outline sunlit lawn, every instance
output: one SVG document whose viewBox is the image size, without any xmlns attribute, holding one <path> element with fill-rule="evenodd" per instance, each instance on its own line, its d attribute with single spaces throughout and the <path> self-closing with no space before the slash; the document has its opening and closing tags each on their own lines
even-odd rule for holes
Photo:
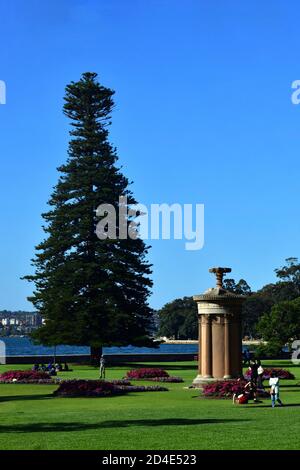
<svg viewBox="0 0 300 470">
<path fill-rule="evenodd" d="M 281 381 L 281 397 L 285 405 L 283 408 L 271 409 L 269 400 L 264 400 L 262 404 L 232 405 L 231 400 L 200 399 L 198 390 L 183 388 L 190 385 L 196 374 L 196 362 L 160 363 L 154 365 L 166 368 L 170 374 L 184 377 L 185 384 L 161 384 L 169 387 L 169 392 L 144 392 L 109 398 L 56 398 L 51 395 L 58 386 L 42 385 L 0 384 L 0 449 L 147 449 L 177 450 L 200 449 L 299 449 L 300 421 L 300 387 L 295 386 L 300 380 L 300 368 L 286 361 L 268 362 L 264 365 L 289 368 L 295 375 L 297 380 L 289 381 Z M 98 378 L 98 370 L 87 366 L 73 366 L 73 372 L 61 373 L 59 377 Z M 126 367 L 114 367 L 107 370 L 107 378 L 122 378 L 131 366 Z M 24 366 L 0 366 L 0 371 L 11 369 L 25 369 L 30 367 Z M 148 367 L 155 364 L 145 364 Z"/>
</svg>

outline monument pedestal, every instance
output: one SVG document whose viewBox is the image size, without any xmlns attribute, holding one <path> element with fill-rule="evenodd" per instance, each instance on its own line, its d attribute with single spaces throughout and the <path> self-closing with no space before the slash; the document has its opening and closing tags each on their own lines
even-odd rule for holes
<svg viewBox="0 0 300 470">
<path fill-rule="evenodd" d="M 198 310 L 199 338 L 198 367 L 198 374 L 192 385 L 199 386 L 217 380 L 232 379 L 242 376 L 242 345 L 241 322 L 241 307 L 245 297 L 224 290 L 222 281 L 224 273 L 231 272 L 231 268 L 213 268 L 209 270 L 217 275 L 217 284 L 215 288 L 209 289 L 203 294 L 192 298 L 197 302 Z"/>
</svg>

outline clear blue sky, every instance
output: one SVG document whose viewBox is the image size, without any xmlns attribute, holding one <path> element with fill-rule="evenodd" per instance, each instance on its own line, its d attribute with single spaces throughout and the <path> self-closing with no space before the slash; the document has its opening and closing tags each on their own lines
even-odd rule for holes
<svg viewBox="0 0 300 470">
<path fill-rule="evenodd" d="M 287 256 L 299 256 L 300 107 L 291 103 L 291 82 L 300 78 L 299 27 L 300 6 L 298 1 L 270 0 L 221 1 L 201 0 L 45 0 L 0 0 L 1 28 L 0 32 L 1 48 L 0 77 L 7 84 L 7 105 L 0 105 L 0 152 L 1 158 L 0 191 L 1 230 L 0 235 L 0 309 L 33 309 L 26 299 L 32 288 L 19 277 L 31 271 L 30 262 L 35 246 L 43 237 L 41 215 L 57 178 L 56 167 L 66 159 L 68 124 L 61 111 L 65 85 L 85 71 L 97 71 L 103 84 L 116 90 L 111 140 L 116 145 L 124 173 L 134 181 L 133 190 L 137 199 L 144 203 L 205 203 L 205 247 L 199 252 L 185 251 L 183 241 L 154 241 L 150 256 L 153 267 L 154 288 L 151 303 L 156 308 L 177 297 L 199 293 L 215 283 L 207 268 L 216 265 L 232 266 L 234 278 L 244 277 L 254 289 L 274 280 L 273 268 L 281 266 Z"/>
</svg>

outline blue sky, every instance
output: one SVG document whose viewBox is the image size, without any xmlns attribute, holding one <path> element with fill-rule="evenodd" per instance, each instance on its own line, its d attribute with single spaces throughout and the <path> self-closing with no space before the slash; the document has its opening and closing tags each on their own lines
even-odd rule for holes
<svg viewBox="0 0 300 470">
<path fill-rule="evenodd" d="M 0 0 L 1 40 L 0 80 L 5 80 L 7 88 L 7 104 L 0 106 L 0 153 L 1 157 L 0 192 L 1 229 L 0 236 L 0 309 L 32 309 L 26 298 L 32 287 L 18 278 L 31 271 L 30 262 L 36 244 L 43 238 L 41 215 L 58 176 L 56 169 L 65 159 L 68 140 L 68 122 L 61 112 L 65 85 L 85 71 L 97 71 L 103 85 L 116 89 L 116 104 L 109 138 L 117 147 L 124 173 L 135 182 L 132 188 L 137 199 L 143 203 L 205 203 L 205 247 L 199 251 L 185 251 L 183 241 L 153 241 L 150 255 L 154 284 L 151 305 L 156 308 L 175 298 L 199 293 L 215 283 L 207 268 L 216 265 L 233 267 L 232 277 L 244 277 L 254 290 L 275 279 L 273 271 L 289 256 L 299 256 L 300 107 L 291 103 L 292 81 L 300 79 L 299 40 L 299 2 L 272 0 L 259 1 L 143 0 L 82 0 L 12 1 Z"/>
</svg>

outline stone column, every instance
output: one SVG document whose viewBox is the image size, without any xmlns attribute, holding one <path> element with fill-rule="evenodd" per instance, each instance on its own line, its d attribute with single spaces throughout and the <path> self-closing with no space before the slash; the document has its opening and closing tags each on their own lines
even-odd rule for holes
<svg viewBox="0 0 300 470">
<path fill-rule="evenodd" d="M 227 314 L 224 317 L 224 379 L 231 378 L 231 361 L 230 340 L 230 318 Z"/>
<path fill-rule="evenodd" d="M 224 375 L 224 320 L 222 316 L 216 316 L 213 316 L 212 323 L 212 357 L 213 369 L 212 373 L 213 377 L 223 377 Z"/>
<path fill-rule="evenodd" d="M 202 331 L 201 335 L 202 341 L 202 349 L 201 347 L 202 356 L 201 360 L 202 376 L 205 378 L 212 378 L 212 328 L 211 319 L 210 315 L 202 315 Z"/>
<path fill-rule="evenodd" d="M 198 374 L 201 375 L 202 367 L 201 368 L 202 360 L 202 350 L 201 352 L 202 344 L 202 317 L 200 314 L 198 317 Z"/>
</svg>

